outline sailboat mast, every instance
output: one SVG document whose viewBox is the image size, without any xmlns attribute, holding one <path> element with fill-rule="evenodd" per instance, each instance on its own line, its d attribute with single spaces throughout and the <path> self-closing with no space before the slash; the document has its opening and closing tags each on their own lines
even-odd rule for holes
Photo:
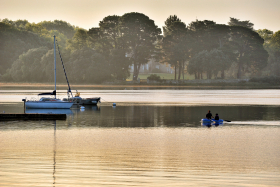
<svg viewBox="0 0 280 187">
<path fill-rule="evenodd" d="M 56 93 L 56 51 L 55 38 L 55 34 L 54 36 L 54 75 L 55 89 L 55 93 Z M 56 94 L 55 94 L 55 98 L 56 98 Z"/>
</svg>

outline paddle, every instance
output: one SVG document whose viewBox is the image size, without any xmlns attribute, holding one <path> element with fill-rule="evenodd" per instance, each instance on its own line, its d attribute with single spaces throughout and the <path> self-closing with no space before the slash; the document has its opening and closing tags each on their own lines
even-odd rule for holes
<svg viewBox="0 0 280 187">
<path fill-rule="evenodd" d="M 224 120 L 224 121 L 228 122 L 232 122 L 229 120 Z"/>
</svg>

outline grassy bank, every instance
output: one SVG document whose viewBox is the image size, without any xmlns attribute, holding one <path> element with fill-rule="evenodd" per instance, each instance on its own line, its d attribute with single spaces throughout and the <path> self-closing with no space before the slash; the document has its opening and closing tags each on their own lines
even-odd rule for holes
<svg viewBox="0 0 280 187">
<path fill-rule="evenodd" d="M 141 79 L 147 79 L 147 76 L 148 78 L 151 74 L 155 74 L 159 76 L 160 76 L 161 79 L 169 80 L 173 80 L 174 78 L 174 74 L 166 73 L 147 73 L 145 74 L 140 74 L 137 76 Z M 184 73 L 184 79 L 187 80 L 192 80 L 194 79 L 194 75 L 190 75 L 186 73 L 185 75 Z M 133 75 L 132 73 L 128 79 L 129 80 L 133 80 Z"/>
</svg>

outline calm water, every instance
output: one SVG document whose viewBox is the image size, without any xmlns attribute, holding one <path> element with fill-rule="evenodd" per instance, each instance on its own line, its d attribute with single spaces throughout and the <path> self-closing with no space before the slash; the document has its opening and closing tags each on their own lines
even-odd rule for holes
<svg viewBox="0 0 280 187">
<path fill-rule="evenodd" d="M 50 112 L 60 112 L 67 113 L 67 121 L 0 121 L 0 186 L 280 186 L 280 101 L 279 90 L 113 90 L 80 90 L 83 97 L 101 96 L 103 100 L 99 107 L 86 107 L 85 110 L 75 109 Z M 7 113 L 19 113 L 23 112 L 22 98 L 34 96 L 41 91 L 12 90 L 0 90 L 0 111 Z M 232 121 L 219 126 L 205 127 L 199 122 L 210 108 L 213 113 L 219 112 L 221 118 Z M 117 104 L 116 108 L 111 106 L 113 102 Z M 26 110 L 31 113 L 39 111 Z"/>
</svg>

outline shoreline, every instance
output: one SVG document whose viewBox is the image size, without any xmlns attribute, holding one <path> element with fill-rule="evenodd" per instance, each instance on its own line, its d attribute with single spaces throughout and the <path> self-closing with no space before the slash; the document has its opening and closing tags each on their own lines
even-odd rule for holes
<svg viewBox="0 0 280 187">
<path fill-rule="evenodd" d="M 222 83 L 211 82 L 207 83 L 190 83 L 186 84 L 182 83 L 172 84 L 150 84 L 136 83 L 130 84 L 132 83 L 124 84 L 75 84 L 71 85 L 72 90 L 81 89 L 105 89 L 112 88 L 110 89 L 127 88 L 132 89 L 136 88 L 143 89 L 147 88 L 148 89 L 176 89 L 174 88 L 181 89 L 280 89 L 280 85 L 276 85 L 261 83 L 233 83 Z M 19 88 L 26 89 L 40 89 L 44 88 L 53 89 L 54 85 L 51 83 L 6 83 L 0 82 L 0 88 L 3 89 L 21 89 Z M 68 88 L 68 84 L 57 84 L 57 89 L 62 89 Z"/>
</svg>

